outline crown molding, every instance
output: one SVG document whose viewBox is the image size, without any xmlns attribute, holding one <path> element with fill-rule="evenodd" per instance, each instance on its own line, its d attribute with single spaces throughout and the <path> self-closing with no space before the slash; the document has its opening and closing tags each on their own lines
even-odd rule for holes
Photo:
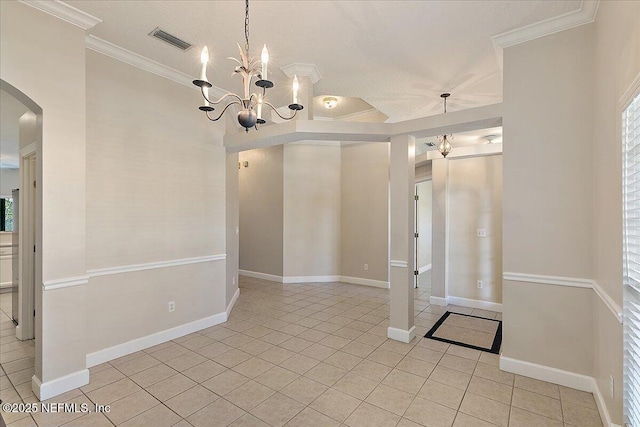
<svg viewBox="0 0 640 427">
<path fill-rule="evenodd" d="M 313 84 L 317 83 L 322 77 L 316 65 L 315 64 L 294 63 L 280 67 L 287 77 L 292 78 L 296 75 L 299 76 L 308 76 Z"/>
<path fill-rule="evenodd" d="M 79 27 L 87 31 L 103 21 L 102 20 L 63 2 L 58 0 L 20 0 L 20 2 L 70 23 Z"/>
<path fill-rule="evenodd" d="M 582 0 L 581 4 L 579 9 L 522 27 L 493 36 L 492 41 L 499 47 L 504 48 L 532 40 L 595 21 L 596 16 L 599 4 L 599 0 Z"/>
<path fill-rule="evenodd" d="M 192 82 L 193 78 L 187 74 L 169 67 L 151 59 L 126 49 L 122 47 L 92 35 L 86 35 L 86 48 L 105 55 L 133 66 L 157 75 L 193 89 L 199 90 Z M 214 86 L 209 89 L 209 93 L 215 97 L 220 97 L 228 92 Z"/>
</svg>

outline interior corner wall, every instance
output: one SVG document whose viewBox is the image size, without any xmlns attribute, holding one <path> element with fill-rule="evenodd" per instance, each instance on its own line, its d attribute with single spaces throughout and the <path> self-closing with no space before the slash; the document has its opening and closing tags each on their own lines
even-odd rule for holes
<svg viewBox="0 0 640 427">
<path fill-rule="evenodd" d="M 449 281 L 448 296 L 502 304 L 502 155 L 480 157 L 455 159 L 449 160 L 448 189 L 448 213 L 447 218 L 449 231 L 447 241 Z M 477 229 L 486 229 L 487 237 L 477 237 Z M 477 280 L 482 280 L 484 285 L 481 289 L 477 287 Z"/>
<path fill-rule="evenodd" d="M 504 109 L 503 124 L 505 144 L 503 156 L 503 263 L 505 272 L 521 274 L 591 278 L 593 221 L 592 172 L 592 144 L 593 42 L 593 24 L 588 24 L 504 49 Z M 593 375 L 592 290 L 583 288 L 541 284 L 532 279 L 528 281 L 505 280 L 503 284 L 503 356 L 585 375 Z"/>
<path fill-rule="evenodd" d="M 304 277 L 312 276 L 310 280 L 324 281 L 323 277 L 339 275 L 340 265 L 340 223 L 341 149 L 340 145 L 314 144 L 310 142 L 301 144 L 288 144 L 284 146 L 284 166 L 283 259 L 283 276 L 294 281 L 305 281 Z"/>
<path fill-rule="evenodd" d="M 85 374 L 85 337 L 87 333 L 85 315 L 86 286 L 82 285 L 46 291 L 42 291 L 43 283 L 80 277 L 86 274 L 85 253 L 86 229 L 85 224 L 86 122 L 85 99 L 85 33 L 82 29 L 22 3 L 2 1 L 0 5 L 0 78 L 32 100 L 39 108 L 38 126 L 42 131 L 37 140 L 37 180 L 43 184 L 37 190 L 37 206 L 36 301 L 36 309 L 42 313 L 36 320 L 36 364 L 35 375 L 45 384 L 68 375 L 81 379 Z"/>
<path fill-rule="evenodd" d="M 212 124 L 197 113 L 198 92 L 192 89 L 95 52 L 86 50 L 87 102 L 87 269 L 90 277 L 86 297 L 88 331 L 98 332 L 87 335 L 87 354 L 116 348 L 128 342 L 196 321 L 208 321 L 223 313 L 226 307 L 225 263 L 226 229 L 225 170 L 226 154 L 222 144 L 222 126 Z M 175 311 L 170 313 L 167 306 L 170 301 L 175 301 Z"/>
<path fill-rule="evenodd" d="M 229 306 L 239 287 L 238 280 L 239 258 L 239 181 L 238 166 L 239 157 L 238 153 L 227 152 L 226 155 L 226 306 Z"/>
<path fill-rule="evenodd" d="M 431 252 L 432 248 L 432 181 L 428 180 L 416 184 L 418 199 L 417 221 L 418 225 L 418 263 L 417 267 L 420 272 L 432 265 L 432 256 Z"/>
<path fill-rule="evenodd" d="M 283 240 L 284 186 L 284 145 L 250 150 L 239 153 L 240 168 L 239 172 L 239 266 L 240 270 L 264 274 L 279 277 L 283 277 Z M 246 161 L 248 166 L 244 166 Z"/>
<path fill-rule="evenodd" d="M 593 145 L 594 173 L 592 181 L 594 189 L 594 250 L 593 257 L 594 273 L 593 278 L 619 307 L 623 306 L 622 290 L 622 162 L 620 134 L 621 124 L 621 109 L 620 100 L 640 73 L 640 1 L 619 1 L 615 2 L 600 2 L 595 24 L 595 59 L 593 113 Z M 623 376 L 622 325 L 599 297 L 594 296 L 595 357 L 594 362 L 594 376 L 602 393 L 613 422 L 622 425 L 622 392 Z M 613 400 L 608 392 L 610 374 L 614 377 L 615 388 Z"/>
<path fill-rule="evenodd" d="M 388 283 L 389 279 L 389 151 L 390 143 L 358 143 L 342 145 L 341 156 L 341 224 L 340 275 L 344 277 L 359 278 Z M 368 264 L 368 270 L 364 270 L 364 264 Z"/>
</svg>

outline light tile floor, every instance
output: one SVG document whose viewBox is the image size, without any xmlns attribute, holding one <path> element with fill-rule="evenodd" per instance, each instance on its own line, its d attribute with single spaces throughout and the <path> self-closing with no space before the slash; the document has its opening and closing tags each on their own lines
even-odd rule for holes
<svg viewBox="0 0 640 427">
<path fill-rule="evenodd" d="M 51 400 L 58 402 L 110 404 L 112 410 L 106 414 L 2 414 L 9 426 L 181 426 L 378 426 L 474 427 L 493 426 L 572 426 L 579 427 L 602 426 L 591 394 L 503 372 L 498 369 L 498 356 L 421 338 L 446 309 L 498 318 L 497 313 L 454 307 L 429 306 L 427 291 L 416 289 L 415 316 L 418 338 L 408 345 L 387 339 L 389 290 L 340 283 L 320 284 L 279 284 L 243 277 L 240 282 L 241 294 L 228 322 L 91 368 L 91 384 Z M 27 360 L 33 357 L 33 344 L 11 341 L 11 327 L 0 313 L 4 341 L 0 350 L 2 365 L 0 380 L 2 400 L 32 402 L 35 398 L 26 385 L 31 373 Z M 6 308 L 5 298 L 0 294 L 0 307 Z"/>
</svg>

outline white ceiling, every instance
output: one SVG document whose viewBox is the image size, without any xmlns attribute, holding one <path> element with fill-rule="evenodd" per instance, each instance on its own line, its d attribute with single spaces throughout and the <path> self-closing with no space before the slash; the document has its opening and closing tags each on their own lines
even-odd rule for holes
<svg viewBox="0 0 640 427">
<path fill-rule="evenodd" d="M 3 90 L 0 90 L 0 168 L 19 168 L 19 119 L 28 109 L 25 105 Z"/>
<path fill-rule="evenodd" d="M 475 1 L 295 1 L 252 0 L 251 6 L 250 42 L 257 57 L 264 42 L 269 46 L 271 78 L 276 85 L 269 97 L 278 105 L 285 105 L 290 92 L 289 81 L 278 68 L 295 62 L 316 64 L 323 78 L 314 86 L 315 93 L 360 98 L 388 116 L 392 122 L 431 115 L 441 111 L 440 92 L 452 92 L 448 105 L 450 111 L 500 102 L 502 98 L 501 72 L 491 40 L 491 36 L 579 9 L 581 0 Z M 244 1 L 124 1 L 70 0 L 69 4 L 103 20 L 89 33 L 196 77 L 199 69 L 199 51 L 201 46 L 208 45 L 211 56 L 209 79 L 217 86 L 230 91 L 240 91 L 239 77 L 232 78 L 233 63 L 225 58 L 238 55 L 237 43 L 243 43 Z M 157 26 L 195 45 L 186 53 L 146 35 Z"/>
<path fill-rule="evenodd" d="M 454 149 L 457 147 L 476 145 L 488 144 L 490 140 L 486 137 L 490 135 L 492 143 L 503 143 L 502 135 L 503 133 L 502 127 L 496 127 L 494 128 L 490 128 L 458 133 L 453 134 L 450 141 Z M 416 148 L 416 155 L 422 154 L 428 151 L 436 150 L 439 142 L 437 137 L 425 138 L 417 139 L 415 144 Z M 435 144 L 435 146 L 427 146 L 430 142 Z"/>
</svg>

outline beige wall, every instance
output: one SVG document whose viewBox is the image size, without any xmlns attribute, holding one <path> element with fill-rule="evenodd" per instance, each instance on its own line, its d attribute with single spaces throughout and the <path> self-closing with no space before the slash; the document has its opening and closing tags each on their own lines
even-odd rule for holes
<svg viewBox="0 0 640 427">
<path fill-rule="evenodd" d="M 313 276 L 335 276 L 339 274 L 340 264 L 340 195 L 341 149 L 339 145 L 317 145 L 309 144 L 291 144 L 284 146 L 284 201 L 283 226 L 284 230 L 283 257 L 283 276 L 288 277 Z"/>
<path fill-rule="evenodd" d="M 19 188 L 19 169 L 0 168 L 0 196 L 11 197 L 13 189 Z"/>
<path fill-rule="evenodd" d="M 83 276 L 86 272 L 85 257 L 85 192 L 86 155 L 85 150 L 86 124 L 85 107 L 85 34 L 82 29 L 19 2 L 0 2 L 0 78 L 31 99 L 44 113 L 44 119 L 38 122 L 42 131 L 37 144 L 38 150 L 37 181 L 44 183 L 37 191 L 38 218 L 37 223 L 38 238 L 37 245 L 40 249 L 36 255 L 36 309 L 43 313 L 36 317 L 36 376 L 44 383 L 85 369 L 85 337 L 87 333 L 85 315 L 86 286 L 82 286 L 42 292 L 42 282 Z"/>
<path fill-rule="evenodd" d="M 239 177 L 237 165 L 239 157 L 237 153 L 227 153 L 226 154 L 226 259 L 226 305 L 229 305 L 238 288 L 239 250 Z"/>
<path fill-rule="evenodd" d="M 596 281 L 618 305 L 622 308 L 622 230 L 621 145 L 620 141 L 621 115 L 619 102 L 640 71 L 640 1 L 617 1 L 613 2 L 600 2 L 595 28 L 595 53 L 593 115 L 593 151 L 594 167 L 592 180 L 594 191 L 593 208 L 594 212 L 593 277 Z M 595 353 L 594 374 L 614 421 L 622 425 L 622 327 L 599 298 L 594 296 Z M 607 391 L 609 387 L 609 375 L 613 375 L 616 383 L 615 398 L 611 399 Z"/>
<path fill-rule="evenodd" d="M 418 241 L 418 263 L 417 268 L 420 270 L 432 264 L 431 248 L 432 242 L 432 180 L 416 183 L 417 193 L 419 197 L 418 204 L 418 213 L 417 218 L 418 228 L 417 230 L 419 234 Z"/>
<path fill-rule="evenodd" d="M 592 290 L 590 289 L 532 283 L 517 282 L 505 280 L 503 286 L 503 338 L 502 355 L 507 357 L 584 375 L 591 376 L 593 371 L 592 359 L 594 355 L 592 333 Z"/>
<path fill-rule="evenodd" d="M 388 283 L 389 244 L 389 143 L 364 143 L 343 145 L 341 152 L 341 254 L 340 274 L 343 276 L 369 279 Z M 364 264 L 368 264 L 370 270 L 364 271 Z"/>
<path fill-rule="evenodd" d="M 457 297 L 498 303 L 502 301 L 502 155 L 454 159 L 449 161 L 448 190 L 448 234 L 447 247 L 449 263 L 449 282 L 448 295 Z M 477 237 L 477 229 L 486 229 L 487 237 L 481 238 Z M 483 280 L 483 289 L 478 289 L 477 280 Z"/>
<path fill-rule="evenodd" d="M 283 276 L 283 238 L 284 172 L 283 168 L 284 146 L 279 146 L 257 149 L 239 153 L 239 159 L 241 163 L 248 162 L 248 167 L 242 166 L 239 171 L 239 265 L 241 270 L 249 271 L 279 276 Z"/>
<path fill-rule="evenodd" d="M 592 153 L 588 148 L 591 143 L 592 67 L 593 25 L 584 25 L 576 28 L 504 49 L 504 139 L 510 142 L 505 145 L 503 158 L 504 202 L 503 255 L 504 271 L 508 272 L 583 278 L 591 278 L 592 216 Z M 592 371 L 591 292 L 580 288 L 553 286 L 504 281 L 504 325 L 503 356 L 590 375 Z M 539 339 L 544 336 L 547 344 L 541 345 Z"/>
<path fill-rule="evenodd" d="M 225 254 L 226 249 L 225 206 L 225 152 L 221 144 L 222 128 L 207 121 L 196 111 L 197 93 L 183 86 L 92 51 L 87 51 L 87 265 L 89 271 L 133 265 Z M 90 278 L 87 295 L 87 324 L 90 330 L 103 332 L 88 334 L 87 354 L 223 312 L 226 308 L 225 261 L 219 260 Z M 176 301 L 176 312 L 168 313 L 168 301 Z"/>
</svg>

